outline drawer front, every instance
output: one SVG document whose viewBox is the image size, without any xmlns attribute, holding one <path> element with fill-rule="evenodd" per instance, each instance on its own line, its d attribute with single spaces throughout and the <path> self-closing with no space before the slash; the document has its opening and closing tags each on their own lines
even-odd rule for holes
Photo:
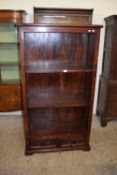
<svg viewBox="0 0 117 175">
<path fill-rule="evenodd" d="M 87 136 L 83 135 L 68 135 L 64 136 L 66 135 L 62 136 L 62 135 L 57 137 L 55 136 L 51 136 L 47 138 L 43 139 L 37 139 L 31 138 L 30 141 L 30 145 L 32 148 L 36 148 L 44 150 L 45 148 L 45 150 L 48 149 L 58 149 L 69 148 L 73 148 L 85 145 L 87 144 Z"/>
<path fill-rule="evenodd" d="M 2 86 L 4 85 L 0 86 L 0 112 L 13 111 L 19 110 L 21 109 L 20 98 L 20 87 L 16 85 L 10 85 L 6 86 L 8 85 L 4 86 L 6 85 Z"/>
</svg>

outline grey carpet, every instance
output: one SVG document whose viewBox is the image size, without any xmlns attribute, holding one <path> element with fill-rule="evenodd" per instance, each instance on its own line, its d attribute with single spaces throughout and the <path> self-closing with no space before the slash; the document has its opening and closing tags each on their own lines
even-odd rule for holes
<svg viewBox="0 0 117 175">
<path fill-rule="evenodd" d="M 23 133 L 22 118 L 19 116 L 0 116 L 0 175 L 117 175 L 117 122 L 115 121 L 110 122 L 106 128 L 101 128 L 99 121 L 97 117 L 93 117 L 90 143 L 91 145 L 91 151 L 87 152 L 81 151 L 72 151 L 62 152 L 39 154 L 35 154 L 31 156 L 24 156 L 24 140 Z"/>
</svg>

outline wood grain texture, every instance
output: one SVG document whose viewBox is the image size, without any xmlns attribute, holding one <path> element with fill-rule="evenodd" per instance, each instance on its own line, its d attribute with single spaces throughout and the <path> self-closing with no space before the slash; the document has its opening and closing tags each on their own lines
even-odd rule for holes
<svg viewBox="0 0 117 175">
<path fill-rule="evenodd" d="M 27 13 L 23 10 L 15 10 L 5 9 L 7 10 L 4 9 L 2 10 L 0 10 L 0 22 L 11 22 L 20 23 L 24 20 Z"/>
<path fill-rule="evenodd" d="M 26 147 L 26 154 L 31 154 L 37 152 L 42 152 L 64 150 L 77 149 L 90 150 L 89 140 L 92 116 L 92 111 L 94 92 L 97 60 L 100 26 L 95 26 L 94 31 L 88 32 L 89 27 L 75 26 L 55 26 L 25 25 L 19 26 L 20 48 L 20 58 L 22 81 L 22 91 L 24 115 L 24 123 Z"/>
<path fill-rule="evenodd" d="M 34 7 L 34 22 L 37 23 L 43 23 L 41 24 L 47 23 L 45 24 L 49 23 L 54 24 L 54 23 L 61 24 L 59 23 L 64 24 L 69 24 L 73 25 L 74 24 L 85 25 L 90 24 L 92 23 L 92 19 L 93 9 L 75 9 L 67 8 L 68 9 L 61 8 L 44 8 Z"/>
<path fill-rule="evenodd" d="M 0 89 L 0 110 L 1 112 L 12 111 L 16 111 L 20 109 L 21 107 L 21 102 L 19 96 L 20 98 L 20 87 L 17 85 L 9 85 L 11 86 L 7 85 L 3 85 L 3 87 L 1 84 Z"/>
</svg>

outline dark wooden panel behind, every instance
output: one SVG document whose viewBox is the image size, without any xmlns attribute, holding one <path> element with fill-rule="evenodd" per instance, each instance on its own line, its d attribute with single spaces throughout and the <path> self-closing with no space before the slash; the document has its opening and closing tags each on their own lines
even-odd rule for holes
<svg viewBox="0 0 117 175">
<path fill-rule="evenodd" d="M 92 21 L 93 9 L 79 9 L 73 8 L 75 9 L 69 8 L 44 8 L 34 7 L 34 21 L 35 23 L 52 24 L 61 24 L 65 25 L 63 24 L 74 25 L 74 24 L 77 25 L 87 25 L 92 23 Z"/>
<path fill-rule="evenodd" d="M 101 119 L 101 124 L 102 126 L 106 126 L 108 121 L 117 119 L 117 99 L 116 101 L 117 95 L 117 15 L 113 15 L 106 18 L 105 19 L 106 25 L 105 38 L 104 51 L 103 58 L 102 77 L 100 81 L 101 83 L 99 90 L 99 96 L 98 100 L 97 113 L 100 115 Z"/>
<path fill-rule="evenodd" d="M 35 62 L 38 63 L 38 61 L 41 65 L 41 61 L 45 63 L 45 64 L 49 63 L 48 64 L 53 62 L 53 64 L 63 64 L 67 62 L 80 64 L 83 65 L 86 63 L 87 51 L 88 40 L 88 36 L 87 34 L 67 33 L 26 33 L 25 36 L 25 47 L 28 51 L 26 54 L 27 59 L 28 57 L 27 64 L 34 64 Z"/>
</svg>

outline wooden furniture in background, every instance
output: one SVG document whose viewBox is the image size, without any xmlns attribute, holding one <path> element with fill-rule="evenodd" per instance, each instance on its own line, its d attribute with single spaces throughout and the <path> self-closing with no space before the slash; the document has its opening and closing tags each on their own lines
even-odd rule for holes
<svg viewBox="0 0 117 175">
<path fill-rule="evenodd" d="M 96 69 L 97 65 L 98 50 L 100 30 L 100 26 L 95 25 L 83 26 L 48 25 L 43 25 L 23 25 L 19 26 L 21 72 L 21 76 L 23 101 L 24 123 L 26 147 L 26 154 L 32 154 L 38 152 L 79 149 L 88 150 L 90 149 L 89 142 L 90 130 L 91 128 L 92 112 L 94 93 Z"/>
<path fill-rule="evenodd" d="M 115 119 L 117 119 L 117 15 L 113 15 L 106 18 L 105 19 L 106 24 L 105 39 L 104 51 L 103 58 L 103 62 L 102 73 L 100 77 L 99 92 L 98 99 L 97 114 L 100 115 L 101 119 L 101 124 L 102 126 L 106 126 L 108 121 Z"/>
<path fill-rule="evenodd" d="M 52 24 L 60 24 L 77 25 L 87 25 L 92 23 L 92 19 L 93 9 L 71 9 L 67 8 L 69 9 L 59 8 L 44 8 L 34 7 L 34 21 L 35 23 Z"/>
<path fill-rule="evenodd" d="M 17 24 L 23 22 L 25 18 L 26 12 L 22 10 L 16 10 L 18 11 L 12 10 L 0 10 L 0 112 L 13 111 L 19 110 L 21 109 L 20 96 L 20 81 L 19 64 L 18 45 L 19 44 L 17 36 Z"/>
</svg>

